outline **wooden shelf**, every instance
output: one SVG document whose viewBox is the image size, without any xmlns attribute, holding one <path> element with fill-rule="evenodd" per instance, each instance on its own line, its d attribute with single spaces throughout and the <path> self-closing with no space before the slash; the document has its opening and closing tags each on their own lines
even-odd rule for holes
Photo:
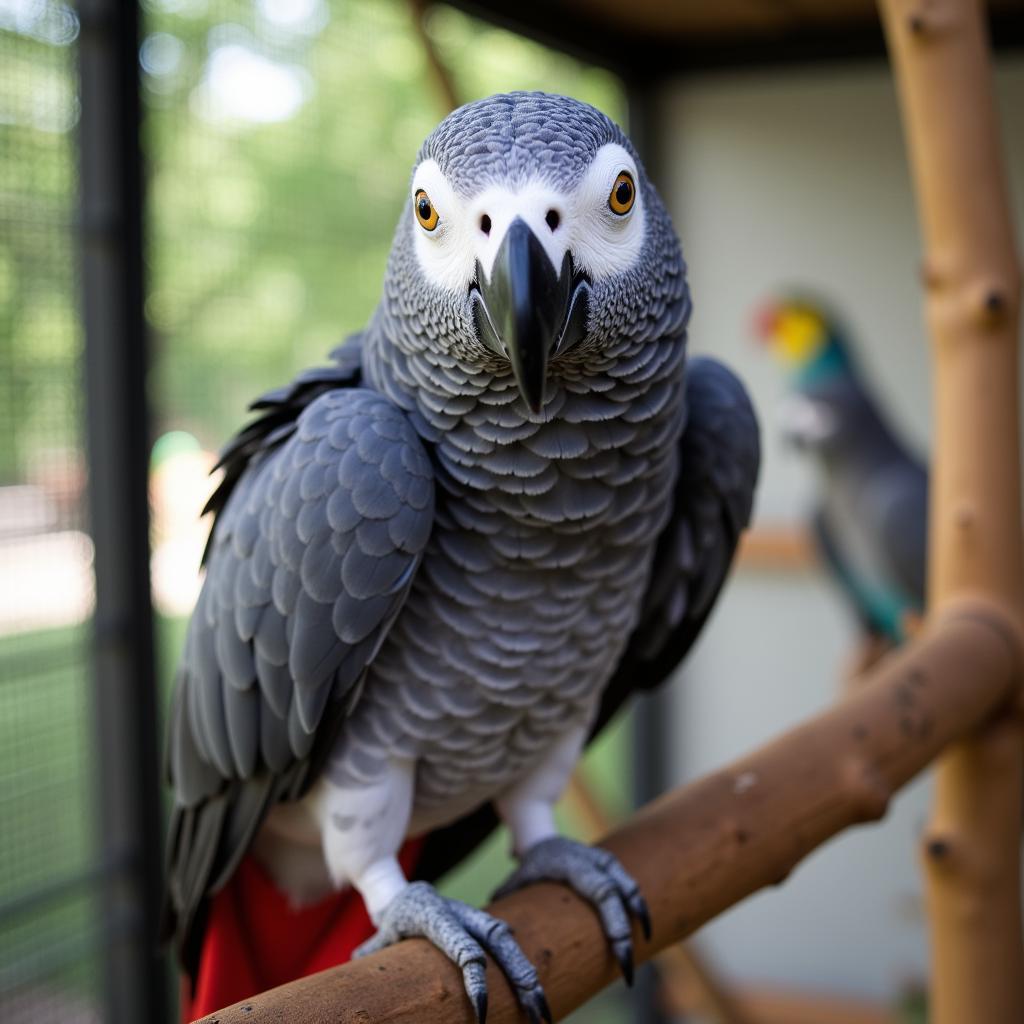
<svg viewBox="0 0 1024 1024">
<path fill-rule="evenodd" d="M 785 571 L 794 572 L 811 570 L 819 566 L 819 558 L 813 539 L 807 530 L 792 526 L 760 526 L 747 531 L 742 537 L 737 557 L 737 567 L 762 571 Z"/>
</svg>

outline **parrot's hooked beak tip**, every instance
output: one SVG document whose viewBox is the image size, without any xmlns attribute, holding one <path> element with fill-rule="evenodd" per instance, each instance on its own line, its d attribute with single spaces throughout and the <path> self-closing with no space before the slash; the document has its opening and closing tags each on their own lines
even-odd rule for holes
<svg viewBox="0 0 1024 1024">
<path fill-rule="evenodd" d="M 590 281 L 586 274 L 576 269 L 571 254 L 567 251 L 557 272 L 538 238 L 520 217 L 511 224 L 501 243 L 488 279 L 478 261 L 476 278 L 470 288 L 474 322 L 478 337 L 487 348 L 508 359 L 523 399 L 532 413 L 539 414 L 543 407 L 548 360 L 576 345 L 586 333 L 589 310 Z"/>
</svg>

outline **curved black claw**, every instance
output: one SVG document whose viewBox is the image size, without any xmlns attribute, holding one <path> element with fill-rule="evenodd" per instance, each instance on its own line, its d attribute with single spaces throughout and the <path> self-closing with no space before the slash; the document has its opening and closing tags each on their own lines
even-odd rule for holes
<svg viewBox="0 0 1024 1024">
<path fill-rule="evenodd" d="M 417 936 L 427 938 L 462 970 L 464 985 L 479 1024 L 486 1024 L 488 996 L 485 972 L 485 951 L 491 955 L 506 976 L 531 1024 L 550 1023 L 552 1019 L 535 969 L 522 952 L 505 922 L 460 901 L 442 896 L 426 882 L 414 882 L 391 902 L 384 912 L 377 933 L 355 950 L 353 957 L 368 955 L 405 938 Z"/>
<path fill-rule="evenodd" d="M 517 869 L 495 893 L 495 899 L 533 883 L 543 881 L 556 881 L 566 884 L 595 907 L 601 920 L 604 931 L 627 984 L 632 985 L 634 969 L 631 917 L 637 919 L 646 940 L 650 938 L 651 930 L 649 911 L 637 884 L 610 852 L 562 837 L 552 837 L 536 844 L 527 851 Z"/>
<path fill-rule="evenodd" d="M 487 1015 L 488 1003 L 488 994 L 485 986 L 483 990 L 477 991 L 475 995 L 470 995 L 474 1008 L 475 1017 L 480 1024 L 485 1024 Z"/>
</svg>

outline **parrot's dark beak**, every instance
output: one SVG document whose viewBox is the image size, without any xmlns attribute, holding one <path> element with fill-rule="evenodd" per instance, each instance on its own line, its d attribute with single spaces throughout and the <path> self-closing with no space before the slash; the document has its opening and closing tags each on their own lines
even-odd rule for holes
<svg viewBox="0 0 1024 1024">
<path fill-rule="evenodd" d="M 557 273 L 538 238 L 520 217 L 511 224 L 501 243 L 488 279 L 478 264 L 476 281 L 471 289 L 475 326 L 481 341 L 494 351 L 509 359 L 521 395 L 532 412 L 539 413 L 543 404 L 548 361 L 550 356 L 575 344 L 585 334 L 589 300 L 589 282 L 583 274 L 575 272 L 571 255 L 567 252 Z"/>
</svg>

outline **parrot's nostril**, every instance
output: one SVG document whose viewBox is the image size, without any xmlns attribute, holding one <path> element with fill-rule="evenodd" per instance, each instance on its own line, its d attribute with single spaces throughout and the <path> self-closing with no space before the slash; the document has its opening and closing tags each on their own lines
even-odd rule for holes
<svg viewBox="0 0 1024 1024">
<path fill-rule="evenodd" d="M 560 223 L 560 216 L 557 210 L 553 209 L 549 209 L 544 219 L 553 233 L 558 227 Z"/>
<path fill-rule="evenodd" d="M 491 220 L 488 214 L 482 214 L 480 221 L 480 229 L 485 235 L 489 235 L 491 230 Z"/>
</svg>

